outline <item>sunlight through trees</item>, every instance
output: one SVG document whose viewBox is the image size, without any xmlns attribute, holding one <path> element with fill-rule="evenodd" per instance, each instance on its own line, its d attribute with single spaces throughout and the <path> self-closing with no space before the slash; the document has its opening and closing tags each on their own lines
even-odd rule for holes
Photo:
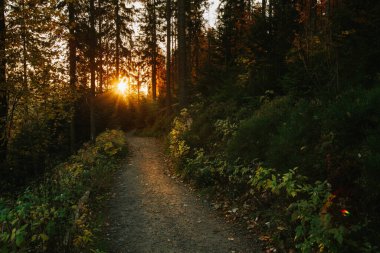
<svg viewBox="0 0 380 253">
<path fill-rule="evenodd" d="M 38 181 L 87 142 L 95 143 L 98 134 L 108 129 L 132 130 L 155 136 L 169 136 L 169 143 L 176 152 L 172 154 L 181 176 L 194 180 L 200 187 L 213 188 L 223 196 L 237 196 L 258 208 L 244 217 L 259 217 L 248 226 L 261 226 L 266 233 L 276 235 L 265 242 L 283 252 L 374 252 L 379 250 L 379 235 L 375 233 L 380 224 L 380 187 L 378 183 L 380 162 L 380 47 L 380 1 L 362 0 L 101 0 L 0 0 L 0 193 L 7 192 L 12 196 Z M 9 238 L 0 234 L 0 252 L 4 240 L 11 244 L 11 251 L 20 252 L 33 251 L 33 246 L 16 242 L 33 226 L 20 222 L 9 231 L 16 231 Z M 41 249 L 46 252 L 63 243 L 49 239 L 49 235 L 44 233 L 37 238 L 42 239 Z M 5 216 L 1 212 L 12 197 L 3 205 L 0 196 L 0 225 Z"/>
</svg>

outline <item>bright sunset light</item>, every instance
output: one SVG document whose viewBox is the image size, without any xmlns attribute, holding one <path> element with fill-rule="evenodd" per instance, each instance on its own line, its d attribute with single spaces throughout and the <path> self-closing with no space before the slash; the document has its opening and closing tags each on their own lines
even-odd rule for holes
<svg viewBox="0 0 380 253">
<path fill-rule="evenodd" d="M 127 87 L 128 89 L 127 83 L 125 79 L 121 79 L 118 83 L 117 85 L 117 89 L 118 93 L 123 94 L 125 94 L 127 90 Z"/>
<path fill-rule="evenodd" d="M 142 86 L 140 88 L 140 92 L 146 96 L 148 95 L 149 89 L 147 85 Z"/>
</svg>

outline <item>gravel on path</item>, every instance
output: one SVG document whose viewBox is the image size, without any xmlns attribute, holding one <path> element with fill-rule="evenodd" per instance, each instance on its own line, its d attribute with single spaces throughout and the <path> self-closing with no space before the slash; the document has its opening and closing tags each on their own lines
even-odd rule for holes
<svg viewBox="0 0 380 253">
<path fill-rule="evenodd" d="M 113 196 L 108 203 L 106 236 L 110 243 L 110 252 L 115 253 L 176 252 L 184 252 L 188 253 L 197 252 L 207 253 L 242 252 L 262 252 L 255 247 L 255 242 L 246 235 L 238 226 L 226 222 L 221 215 L 211 208 L 207 201 L 200 198 L 186 186 L 177 180 L 172 179 L 167 172 L 167 166 L 162 151 L 162 147 L 157 139 L 144 137 L 135 137 L 129 136 L 128 143 L 132 156 L 127 160 L 125 168 L 119 171 L 112 190 Z"/>
</svg>

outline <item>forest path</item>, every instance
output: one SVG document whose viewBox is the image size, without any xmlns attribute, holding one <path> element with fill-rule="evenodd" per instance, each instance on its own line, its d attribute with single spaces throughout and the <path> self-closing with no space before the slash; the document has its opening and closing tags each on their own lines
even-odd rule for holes
<svg viewBox="0 0 380 253">
<path fill-rule="evenodd" d="M 227 252 L 261 252 L 253 248 L 254 242 L 234 225 L 226 223 L 222 217 L 211 208 L 207 201 L 201 199 L 187 187 L 170 177 L 160 143 L 154 138 L 128 137 L 128 143 L 132 153 L 125 168 L 118 173 L 113 187 L 114 197 L 109 201 L 107 219 L 108 223 L 106 235 L 110 243 L 110 252 L 115 253 L 131 252 L 135 253 L 146 252 L 203 252 L 207 253 L 216 252 L 220 253 Z"/>
</svg>

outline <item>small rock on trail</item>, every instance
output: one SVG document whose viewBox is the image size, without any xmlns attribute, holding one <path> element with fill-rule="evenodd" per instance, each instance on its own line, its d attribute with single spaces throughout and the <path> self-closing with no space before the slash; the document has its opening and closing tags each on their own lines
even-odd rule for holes
<svg viewBox="0 0 380 253">
<path fill-rule="evenodd" d="M 166 167 L 159 143 L 155 138 L 128 137 L 128 143 L 132 154 L 123 170 L 119 171 L 113 187 L 114 197 L 109 201 L 107 217 L 107 226 L 105 236 L 110 243 L 110 252 L 116 253 L 165 252 L 184 252 L 188 253 L 193 252 L 217 253 L 230 252 L 261 252 L 254 248 L 254 241 L 249 239 L 235 226 L 228 224 L 211 209 L 208 204 L 198 198 L 188 188 L 164 174 Z"/>
</svg>

